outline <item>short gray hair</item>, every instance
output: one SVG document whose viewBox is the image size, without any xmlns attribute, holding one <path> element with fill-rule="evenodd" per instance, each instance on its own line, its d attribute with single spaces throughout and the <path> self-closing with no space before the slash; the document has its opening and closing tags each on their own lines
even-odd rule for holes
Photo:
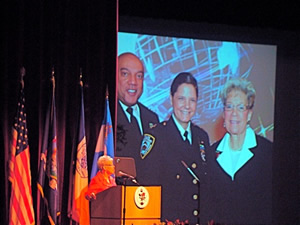
<svg viewBox="0 0 300 225">
<path fill-rule="evenodd" d="M 239 90 L 246 94 L 248 102 L 248 109 L 252 109 L 254 105 L 255 100 L 256 92 L 252 83 L 249 81 L 245 79 L 241 78 L 233 78 L 229 80 L 225 83 L 225 84 L 222 91 L 221 92 L 221 97 L 223 105 L 225 105 L 227 100 L 228 94 L 233 90 Z"/>
<path fill-rule="evenodd" d="M 109 163 L 106 163 L 114 160 L 109 156 L 107 155 L 102 155 L 104 156 L 99 157 L 97 163 L 98 168 L 101 170 L 102 170 L 103 166 L 107 165 Z"/>
</svg>

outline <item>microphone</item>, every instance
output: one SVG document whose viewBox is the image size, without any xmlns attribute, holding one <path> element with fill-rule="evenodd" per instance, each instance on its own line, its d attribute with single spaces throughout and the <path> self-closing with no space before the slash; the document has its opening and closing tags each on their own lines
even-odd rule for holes
<svg viewBox="0 0 300 225">
<path fill-rule="evenodd" d="M 188 167 L 186 163 L 182 160 L 181 162 L 191 175 L 200 183 L 200 180 L 199 179 L 193 171 Z"/>
<path fill-rule="evenodd" d="M 120 176 L 129 178 L 132 182 L 138 185 L 139 185 L 139 184 L 136 179 L 136 178 L 131 175 L 124 172 L 120 170 L 119 172 L 118 170 L 118 175 Z"/>
</svg>

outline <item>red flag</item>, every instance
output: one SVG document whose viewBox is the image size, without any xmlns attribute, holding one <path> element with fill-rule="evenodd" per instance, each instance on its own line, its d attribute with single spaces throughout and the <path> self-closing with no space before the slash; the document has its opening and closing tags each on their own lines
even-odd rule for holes
<svg viewBox="0 0 300 225">
<path fill-rule="evenodd" d="M 86 143 L 85 126 L 84 103 L 82 81 L 80 82 L 81 90 L 81 95 L 80 116 L 78 130 L 77 150 L 75 166 L 75 174 L 73 173 L 73 169 L 71 169 L 73 177 L 70 177 L 75 180 L 71 182 L 72 186 L 71 204 L 71 209 L 68 216 L 73 220 L 82 225 L 86 225 L 90 224 L 89 211 L 89 201 L 85 197 L 85 193 L 88 188 L 88 175 L 87 156 Z"/>
<path fill-rule="evenodd" d="M 31 180 L 30 157 L 29 147 L 28 142 L 26 119 L 25 104 L 25 99 L 23 85 L 20 92 L 20 96 L 17 109 L 17 113 L 14 124 L 12 128 L 12 137 L 10 149 L 9 170 L 9 179 L 11 183 L 10 209 L 9 216 L 9 224 L 24 224 L 28 225 L 35 224 L 33 205 L 32 197 Z"/>
</svg>

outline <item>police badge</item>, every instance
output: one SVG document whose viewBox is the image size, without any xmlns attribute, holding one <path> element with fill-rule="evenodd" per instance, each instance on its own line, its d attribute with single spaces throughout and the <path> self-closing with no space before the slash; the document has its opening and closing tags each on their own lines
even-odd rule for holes
<svg viewBox="0 0 300 225">
<path fill-rule="evenodd" d="M 155 137 L 149 134 L 144 134 L 141 146 L 140 153 L 141 158 L 143 159 L 149 154 L 152 149 L 152 148 L 154 145 L 155 141 Z"/>
</svg>

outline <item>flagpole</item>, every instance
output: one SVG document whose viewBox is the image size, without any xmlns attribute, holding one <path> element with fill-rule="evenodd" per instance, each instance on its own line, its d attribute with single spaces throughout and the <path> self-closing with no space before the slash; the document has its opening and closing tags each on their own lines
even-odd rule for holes
<svg viewBox="0 0 300 225">
<path fill-rule="evenodd" d="M 16 114 L 15 115 L 14 123 L 12 127 L 11 139 L 8 164 L 9 166 L 9 172 L 8 179 L 11 183 L 9 210 L 8 224 L 19 224 L 23 223 L 30 224 L 34 224 L 35 218 L 33 204 L 31 182 L 30 154 L 28 138 L 27 121 L 25 102 L 24 85 L 23 77 L 25 76 L 25 69 L 23 66 L 20 70 L 20 80 L 21 86 Z"/>
<path fill-rule="evenodd" d="M 57 145 L 56 122 L 55 97 L 55 89 L 54 66 L 52 69 L 50 80 L 52 84 L 52 92 L 50 96 L 48 107 L 45 119 L 45 124 L 43 138 L 42 147 L 40 156 L 39 171 L 39 176 L 37 184 L 38 191 L 37 204 L 38 217 L 37 224 L 41 224 L 44 218 L 44 210 L 46 209 L 46 213 L 50 223 L 53 224 L 57 222 L 59 218 L 58 217 L 60 214 L 60 210 L 57 210 L 59 202 L 58 183 L 58 173 L 59 166 L 57 163 Z M 49 165 L 51 176 L 46 175 L 46 170 Z M 43 206 L 41 203 L 41 197 L 43 200 Z M 51 163 L 47 164 L 49 159 Z M 51 138 L 51 140 L 48 139 Z"/>
<path fill-rule="evenodd" d="M 20 72 L 20 82 L 21 84 L 23 90 L 24 88 L 24 77 L 26 73 L 26 71 L 24 67 L 21 67 Z"/>
<path fill-rule="evenodd" d="M 83 83 L 82 79 L 83 77 L 82 72 L 82 68 L 80 68 L 80 72 L 79 81 L 80 86 L 83 87 Z"/>
<path fill-rule="evenodd" d="M 113 130 L 112 123 L 109 106 L 108 92 L 108 88 L 106 88 L 106 96 L 104 104 L 105 105 L 103 118 L 99 133 L 94 154 L 90 178 L 91 179 L 95 176 L 98 170 L 97 162 L 99 157 L 103 155 L 108 155 L 113 158 L 114 156 L 114 145 Z"/>
<path fill-rule="evenodd" d="M 68 216 L 70 219 L 70 224 L 90 224 L 89 207 L 89 201 L 85 198 L 84 194 L 88 188 L 88 178 L 87 155 L 86 142 L 85 127 L 84 104 L 84 99 L 82 75 L 82 71 L 80 69 L 80 78 L 79 82 L 80 88 L 80 106 L 79 110 L 77 131 L 76 138 L 76 149 L 74 146 L 72 149 L 72 157 L 71 161 L 74 162 L 71 164 L 70 173 L 68 210 Z"/>
<path fill-rule="evenodd" d="M 81 89 L 83 88 L 83 81 L 82 68 L 80 68 L 79 83 Z M 77 160 L 77 143 L 78 135 L 77 133 L 76 144 L 76 158 L 75 160 Z M 74 186 L 72 186 L 72 195 L 71 195 L 73 198 L 74 190 Z M 73 185 L 75 185 L 75 178 L 74 176 L 72 180 L 73 181 Z M 79 225 L 80 223 L 76 221 L 75 220 L 75 225 Z M 73 209 L 73 205 L 74 203 L 75 202 L 71 201 L 72 202 L 71 207 L 72 207 L 71 210 Z M 81 125 L 78 125 L 77 130 L 78 133 L 78 130 L 80 126 Z M 80 98 L 82 97 L 81 94 L 81 90 L 80 92 Z M 75 168 L 76 166 L 76 161 L 74 163 Z M 82 113 L 79 113 L 79 119 L 81 116 L 80 114 Z M 72 225 L 72 218 L 71 220 L 71 225 Z M 75 174 L 73 175 L 75 176 Z M 81 106 L 81 103 L 80 104 Z"/>
<path fill-rule="evenodd" d="M 40 216 L 41 212 L 41 194 L 39 188 L 38 189 L 39 177 L 37 180 L 37 187 L 36 194 L 37 192 L 36 201 L 36 224 L 39 225 L 41 224 L 41 217 L 40 219 L 41 215 Z M 39 176 L 40 161 L 41 153 L 40 149 L 38 149 L 39 153 L 38 154 L 38 176 Z"/>
<path fill-rule="evenodd" d="M 106 99 L 110 98 L 109 97 L 108 85 L 106 85 Z"/>
<path fill-rule="evenodd" d="M 74 183 L 75 185 L 74 178 L 74 169 L 75 171 L 74 167 L 76 167 L 76 163 L 77 157 L 75 159 L 75 152 L 77 152 L 77 144 L 78 134 L 79 125 L 77 124 L 75 139 L 74 141 L 73 139 L 73 145 L 71 159 L 71 165 L 72 165 L 69 178 L 70 182 L 72 182 L 72 184 L 69 189 L 69 195 L 68 199 L 72 199 L 73 198 L 74 190 Z M 70 208 L 67 210 L 69 211 L 68 214 L 70 213 L 70 225 L 71 225 L 75 222 L 75 225 L 80 224 L 76 222 L 77 221 L 73 221 L 73 215 L 72 211 L 73 207 L 73 200 L 69 200 L 70 202 Z M 82 79 L 83 77 L 82 72 L 82 68 L 80 68 L 79 82 L 80 88 L 83 88 L 83 83 Z M 78 116 L 80 119 L 80 112 Z"/>
<path fill-rule="evenodd" d="M 9 175 L 7 175 L 7 178 L 10 182 L 10 172 L 9 167 L 11 155 L 11 147 L 9 144 L 9 149 L 8 153 L 4 153 L 9 155 L 5 156 L 5 159 L 8 159 L 8 167 L 7 165 L 8 171 L 4 173 Z M 20 81 L 19 79 L 21 86 L 21 90 L 25 89 L 24 88 L 24 83 L 23 78 L 25 75 L 25 69 L 26 68 L 22 67 L 20 69 Z M 9 196 L 11 195 L 11 190 L 12 186 L 11 183 L 13 180 L 10 183 L 9 181 L 6 187 L 7 187 L 5 191 L 6 192 L 6 196 Z M 9 200 L 5 202 L 6 208 L 9 209 L 10 207 L 10 201 L 11 203 L 10 196 L 9 199 Z M 6 213 L 6 220 L 8 224 L 10 219 L 10 215 L 9 211 L 7 215 Z M 11 138 L 10 136 L 9 138 Z"/>
<path fill-rule="evenodd" d="M 55 97 L 55 81 L 54 72 L 55 74 L 54 69 L 54 67 L 52 67 L 51 76 L 50 81 L 51 79 L 52 85 L 52 101 Z M 53 117 L 53 107 L 51 107 L 50 120 L 52 125 Z"/>
<path fill-rule="evenodd" d="M 69 188 L 68 205 L 68 213 L 70 220 L 69 219 L 69 224 L 72 225 L 73 223 L 73 212 L 72 214 L 73 204 L 74 204 L 72 198 L 73 198 L 74 190 L 74 169 L 75 171 L 74 167 L 76 167 L 75 151 L 77 150 L 77 139 L 78 133 L 77 135 L 79 125 L 77 123 L 76 130 L 76 134 L 74 138 L 73 139 L 72 146 L 71 162 L 71 166 L 69 178 L 69 183 L 72 183 L 72 185 L 69 184 Z M 80 68 L 79 81 L 80 88 L 83 87 L 82 76 L 82 68 Z M 74 221 L 76 225 L 79 224 L 75 221 Z M 79 112 L 78 118 L 80 118 L 80 114 Z"/>
</svg>

